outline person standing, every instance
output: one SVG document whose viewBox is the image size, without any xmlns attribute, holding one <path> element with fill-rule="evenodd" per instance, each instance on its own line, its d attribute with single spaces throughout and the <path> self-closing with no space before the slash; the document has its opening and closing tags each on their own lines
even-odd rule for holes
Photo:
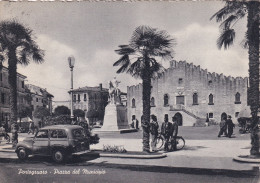
<svg viewBox="0 0 260 183">
<path fill-rule="evenodd" d="M 228 136 L 230 139 L 233 133 L 233 129 L 235 126 L 231 119 L 231 117 L 229 114 L 226 124 L 227 122 L 228 132 Z"/>
<path fill-rule="evenodd" d="M 34 133 L 34 124 L 35 123 L 31 122 L 30 121 L 28 134 L 32 133 L 33 135 Z"/>
<path fill-rule="evenodd" d="M 222 134 L 223 135 L 224 132 L 225 136 L 229 136 L 227 134 L 227 126 L 226 119 L 227 121 L 226 117 L 223 117 L 223 118 L 220 123 L 220 130 L 218 136 L 219 138 Z"/>
<path fill-rule="evenodd" d="M 155 115 L 151 115 L 151 119 L 152 121 L 150 122 L 150 126 L 151 138 L 152 142 L 151 143 L 152 151 L 156 151 L 156 139 L 158 135 L 158 130 L 159 126 L 157 121 L 157 117 Z"/>
<path fill-rule="evenodd" d="M 132 118 L 132 122 L 131 127 L 134 128 L 138 130 L 139 128 L 139 121 L 137 120 L 135 115 L 133 115 Z"/>
<path fill-rule="evenodd" d="M 172 135 L 172 122 L 171 124 L 168 120 L 168 114 L 165 114 L 164 121 L 162 124 L 161 128 L 161 132 L 165 139 L 164 150 L 166 151 L 170 150 L 168 148 L 168 144 L 169 140 Z"/>
<path fill-rule="evenodd" d="M 172 140 L 171 138 L 172 142 L 171 140 L 173 147 L 172 146 L 173 149 L 171 150 L 175 150 L 173 151 L 177 150 L 177 145 L 176 140 L 178 133 L 178 125 L 177 118 L 176 117 L 172 117 L 172 136 L 171 134 Z"/>
</svg>

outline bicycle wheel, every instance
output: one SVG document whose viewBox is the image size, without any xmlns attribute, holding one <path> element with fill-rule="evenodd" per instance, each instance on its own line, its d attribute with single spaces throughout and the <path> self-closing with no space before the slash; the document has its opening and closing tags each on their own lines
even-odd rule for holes
<svg viewBox="0 0 260 183">
<path fill-rule="evenodd" d="M 176 149 L 179 150 L 183 149 L 183 148 L 185 145 L 185 139 L 184 141 L 183 137 L 177 137 L 176 140 Z"/>
<path fill-rule="evenodd" d="M 159 150 L 163 149 L 165 141 L 164 137 L 160 136 L 156 138 L 156 149 Z"/>
</svg>

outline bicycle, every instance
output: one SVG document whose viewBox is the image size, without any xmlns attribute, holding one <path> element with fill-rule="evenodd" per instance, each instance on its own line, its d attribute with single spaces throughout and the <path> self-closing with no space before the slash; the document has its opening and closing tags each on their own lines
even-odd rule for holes
<svg viewBox="0 0 260 183">
<path fill-rule="evenodd" d="M 10 143 L 10 135 L 9 137 L 8 133 L 4 132 L 0 132 L 0 137 L 4 137 L 4 139 L 8 142 L 6 143 Z"/>
<path fill-rule="evenodd" d="M 176 139 L 175 140 L 171 138 L 170 140 L 169 138 L 168 146 L 169 152 L 174 150 L 174 143 L 176 143 L 176 150 L 180 150 L 184 148 L 185 144 L 185 141 L 183 137 L 181 136 L 176 136 Z M 159 133 L 156 139 L 156 147 L 158 151 L 159 151 L 164 149 L 165 141 L 165 137 L 160 133 Z"/>
</svg>

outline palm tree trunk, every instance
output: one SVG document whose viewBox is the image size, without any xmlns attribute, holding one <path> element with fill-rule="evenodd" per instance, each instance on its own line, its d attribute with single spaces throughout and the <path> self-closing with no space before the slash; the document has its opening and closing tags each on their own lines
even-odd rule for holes
<svg viewBox="0 0 260 183">
<path fill-rule="evenodd" d="M 9 75 L 8 77 L 10 92 L 10 117 L 12 136 L 12 140 L 13 146 L 15 146 L 18 140 L 17 130 L 17 63 L 16 52 L 15 48 L 9 48 L 8 57 L 8 71 Z"/>
<path fill-rule="evenodd" d="M 151 80 L 150 67 L 149 63 L 146 58 L 145 60 L 146 69 L 144 70 L 142 79 L 143 81 L 143 89 L 142 93 L 143 107 L 143 118 L 142 122 L 143 132 L 143 151 L 148 152 L 150 151 L 149 139 L 150 131 L 150 105 L 151 87 Z"/>
<path fill-rule="evenodd" d="M 248 22 L 247 26 L 248 30 L 248 40 L 249 52 L 248 50 L 249 56 L 249 84 L 250 86 L 248 90 L 248 101 L 250 106 L 252 118 L 252 122 L 251 143 L 252 147 L 251 145 L 250 155 L 259 155 L 259 145 L 258 124 L 258 115 L 257 117 L 259 106 L 259 18 L 257 14 L 259 10 L 259 4 L 258 2 L 250 1 L 252 2 L 248 2 Z"/>
</svg>

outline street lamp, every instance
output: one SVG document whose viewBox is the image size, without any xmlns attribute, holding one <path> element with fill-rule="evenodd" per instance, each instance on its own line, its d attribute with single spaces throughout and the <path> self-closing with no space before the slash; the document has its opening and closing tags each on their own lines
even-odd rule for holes
<svg viewBox="0 0 260 183">
<path fill-rule="evenodd" d="M 73 112 L 73 91 L 72 93 L 73 87 L 73 70 L 75 62 L 75 58 L 73 56 L 69 56 L 71 57 L 68 57 L 68 61 L 71 73 L 71 119 L 75 118 L 74 117 Z"/>
</svg>

